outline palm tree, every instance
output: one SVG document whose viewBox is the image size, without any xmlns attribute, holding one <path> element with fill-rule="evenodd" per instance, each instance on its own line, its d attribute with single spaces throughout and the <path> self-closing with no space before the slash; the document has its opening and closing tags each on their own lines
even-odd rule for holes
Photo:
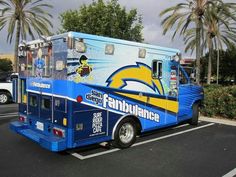
<svg viewBox="0 0 236 177">
<path fill-rule="evenodd" d="M 222 7 L 220 6 L 223 4 L 219 4 L 217 7 L 216 13 L 221 15 L 223 16 L 222 19 L 225 18 L 223 22 L 228 22 L 228 23 L 230 26 L 227 30 L 223 29 L 224 31 L 222 32 L 226 34 L 226 38 L 223 39 L 224 42 L 228 48 L 231 48 L 231 42 L 235 43 L 236 35 L 235 37 L 236 31 L 236 3 L 224 3 Z M 220 50 L 222 50 L 222 44 L 220 38 L 220 36 L 218 36 L 217 39 L 217 44 L 218 42 L 217 49 L 217 83 L 218 85 L 219 77 L 219 70 Z M 218 21 L 218 28 L 220 28 L 220 24 Z M 228 26 L 227 24 L 226 26 Z M 222 8 L 223 7 L 225 8 Z M 229 29 L 231 30 L 228 30 Z"/>
<path fill-rule="evenodd" d="M 209 5 L 206 10 L 205 13 L 203 21 L 203 25 L 202 48 L 208 49 L 209 54 L 208 63 L 208 70 L 207 83 L 210 84 L 211 80 L 212 66 L 212 62 L 213 50 L 216 49 L 219 51 L 221 49 L 221 51 L 225 45 L 228 49 L 229 48 L 233 45 L 231 44 L 236 42 L 236 32 L 235 25 L 236 17 L 234 13 L 230 13 L 235 11 L 236 7 L 236 3 L 227 3 L 219 2 L 214 5 L 216 6 Z M 184 40 L 185 40 L 186 47 L 185 51 L 188 51 L 190 49 L 193 51 L 196 44 L 196 35 L 193 29 L 191 29 L 186 31 Z M 217 62 L 219 66 L 219 52 L 217 54 Z M 217 74 L 218 72 L 218 65 L 217 67 Z"/>
<path fill-rule="evenodd" d="M 184 35 L 188 29 L 195 25 L 195 31 L 196 63 L 196 78 L 198 85 L 200 81 L 200 68 L 201 48 L 201 33 L 203 24 L 203 20 L 207 7 L 210 5 L 215 6 L 213 5 L 217 2 L 221 2 L 221 0 L 186 0 L 186 2 L 184 3 L 180 3 L 175 6 L 168 8 L 160 13 L 160 17 L 161 16 L 167 15 L 161 23 L 163 27 L 163 33 L 164 35 L 171 29 L 175 27 L 174 33 L 172 37 L 173 40 L 177 33 L 181 34 L 179 35 Z"/>
<path fill-rule="evenodd" d="M 0 5 L 2 5 L 2 10 L 1 8 L 2 16 L 0 16 L 0 30 L 5 27 L 7 26 L 8 33 L 7 37 L 7 41 L 11 43 L 14 36 L 15 36 L 15 57 L 14 61 L 15 61 L 14 71 L 17 72 L 18 70 L 18 47 L 20 40 L 26 40 L 27 35 L 28 35 L 33 39 L 35 38 L 35 34 L 42 35 L 47 35 L 51 34 L 48 28 L 53 26 L 50 20 L 49 19 L 53 17 L 46 11 L 51 8 L 53 7 L 47 3 L 43 3 L 43 0 L 0 0 Z"/>
</svg>

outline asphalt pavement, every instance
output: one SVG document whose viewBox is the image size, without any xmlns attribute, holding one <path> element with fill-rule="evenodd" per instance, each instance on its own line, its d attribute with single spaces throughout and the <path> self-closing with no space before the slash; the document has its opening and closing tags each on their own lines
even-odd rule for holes
<svg viewBox="0 0 236 177">
<path fill-rule="evenodd" d="M 18 111 L 18 104 L 6 104 L 4 105 L 0 105 L 0 115 L 8 114 L 13 113 L 15 113 L 15 115 Z"/>
<path fill-rule="evenodd" d="M 135 146 L 125 150 L 121 150 L 101 145 L 95 145 L 83 148 L 69 150 L 64 152 L 54 153 L 42 148 L 37 144 L 9 130 L 9 122 L 17 118 L 16 114 L 17 108 L 16 104 L 0 105 L 0 177 L 94 177 L 129 177 L 133 176 L 138 177 L 220 177 L 227 175 L 226 177 L 234 176 L 236 173 L 236 127 L 214 123 L 202 122 L 196 127 L 185 124 L 178 126 L 147 133 L 139 137 Z"/>
</svg>

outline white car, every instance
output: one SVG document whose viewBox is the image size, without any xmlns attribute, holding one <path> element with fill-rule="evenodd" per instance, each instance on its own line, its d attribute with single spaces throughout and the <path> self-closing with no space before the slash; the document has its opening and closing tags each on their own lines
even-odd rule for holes
<svg viewBox="0 0 236 177">
<path fill-rule="evenodd" d="M 11 102 L 13 98 L 13 85 L 12 80 L 18 77 L 18 74 L 17 73 L 13 73 L 8 80 L 8 82 L 6 82 L 0 83 L 0 104 L 5 104 Z"/>
<path fill-rule="evenodd" d="M 0 104 L 4 104 L 9 103 L 12 99 L 12 90 L 13 90 L 12 86 L 13 86 L 12 82 L 8 82 L 10 83 L 0 83 Z"/>
</svg>

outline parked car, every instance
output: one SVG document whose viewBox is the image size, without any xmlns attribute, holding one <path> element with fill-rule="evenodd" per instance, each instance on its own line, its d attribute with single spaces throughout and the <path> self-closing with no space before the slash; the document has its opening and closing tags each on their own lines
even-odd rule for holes
<svg viewBox="0 0 236 177">
<path fill-rule="evenodd" d="M 14 73 L 10 75 L 8 75 L 10 76 L 5 79 L 5 82 L 0 82 L 0 104 L 6 104 L 11 102 L 13 97 L 13 85 L 12 81 L 13 79 L 17 79 L 18 77 L 18 73 Z"/>
</svg>

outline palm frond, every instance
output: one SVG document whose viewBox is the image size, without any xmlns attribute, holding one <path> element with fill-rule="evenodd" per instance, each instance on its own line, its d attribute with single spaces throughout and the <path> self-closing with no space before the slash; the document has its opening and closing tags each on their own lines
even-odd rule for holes
<svg viewBox="0 0 236 177">
<path fill-rule="evenodd" d="M 28 34 L 33 40 L 35 38 L 35 34 L 42 35 L 46 35 L 50 34 L 50 30 L 49 29 L 53 27 L 51 20 L 53 17 L 48 11 L 48 9 L 54 8 L 51 4 L 45 3 L 45 0 L 0 0 L 0 3 L 3 7 L 1 11 L 3 15 L 0 19 L 0 30 L 4 28 L 7 24 L 8 30 L 7 41 L 11 43 L 15 32 L 19 32 L 21 39 L 26 39 Z M 20 31 L 16 31 L 16 23 L 19 22 L 20 26 Z"/>
</svg>

